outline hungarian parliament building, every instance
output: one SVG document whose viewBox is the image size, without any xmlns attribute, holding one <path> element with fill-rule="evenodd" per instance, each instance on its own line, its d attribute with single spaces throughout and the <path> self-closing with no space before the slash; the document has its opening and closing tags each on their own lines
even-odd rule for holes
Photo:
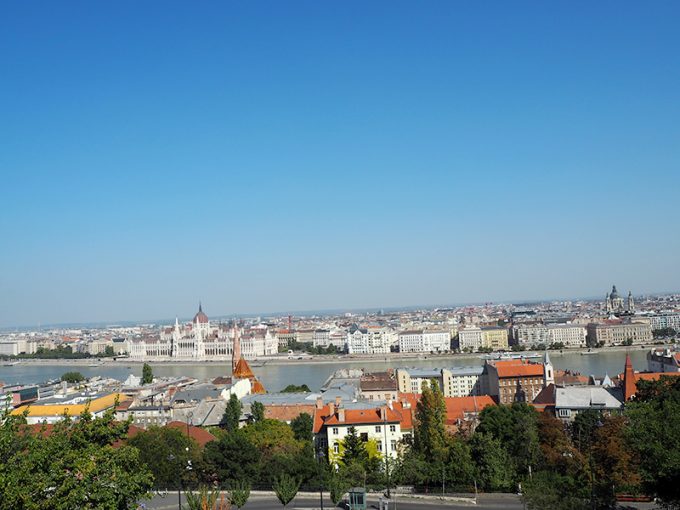
<svg viewBox="0 0 680 510">
<path fill-rule="evenodd" d="M 182 324 L 176 319 L 174 326 L 161 328 L 159 335 L 148 335 L 128 340 L 130 358 L 137 360 L 206 360 L 228 360 L 232 358 L 235 338 L 240 341 L 241 356 L 248 359 L 277 354 L 278 350 L 278 340 L 266 326 L 254 326 L 244 330 L 236 324 L 212 323 L 199 305 L 199 310 L 190 323 Z"/>
</svg>

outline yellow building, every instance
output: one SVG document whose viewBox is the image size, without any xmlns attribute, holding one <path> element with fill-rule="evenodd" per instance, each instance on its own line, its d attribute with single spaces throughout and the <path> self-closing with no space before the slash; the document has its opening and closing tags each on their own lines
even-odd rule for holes
<svg viewBox="0 0 680 510">
<path fill-rule="evenodd" d="M 503 350 L 508 349 L 508 329 L 503 327 L 482 327 L 482 346 L 491 348 L 494 350 Z"/>
<path fill-rule="evenodd" d="M 37 401 L 31 404 L 18 407 L 10 413 L 14 415 L 20 415 L 26 412 L 27 424 L 35 424 L 46 423 L 51 424 L 59 422 L 65 415 L 75 419 L 87 410 L 95 417 L 100 417 L 107 411 L 113 408 L 119 403 L 131 399 L 127 396 L 119 393 L 101 393 L 92 395 L 79 394 L 62 398 L 54 397 Z"/>
</svg>

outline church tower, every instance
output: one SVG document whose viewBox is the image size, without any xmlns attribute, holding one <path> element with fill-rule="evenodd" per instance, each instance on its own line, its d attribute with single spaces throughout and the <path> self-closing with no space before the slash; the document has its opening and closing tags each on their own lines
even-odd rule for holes
<svg viewBox="0 0 680 510">
<path fill-rule="evenodd" d="M 550 384 L 554 384 L 555 380 L 554 379 L 554 368 L 552 364 L 547 349 L 544 355 L 543 366 L 544 364 L 544 387 L 546 387 Z"/>
<path fill-rule="evenodd" d="M 634 396 L 636 392 L 636 388 L 635 373 L 633 368 L 631 359 L 629 354 L 626 355 L 623 383 L 624 397 L 624 401 L 628 401 Z"/>
<path fill-rule="evenodd" d="M 633 296 L 631 291 L 630 290 L 628 295 L 627 302 L 627 312 L 631 313 L 632 315 L 635 311 L 635 305 Z"/>
<path fill-rule="evenodd" d="M 237 365 L 241 358 L 240 333 L 238 327 L 234 321 L 234 333 L 232 355 L 232 373 L 235 373 Z"/>
</svg>

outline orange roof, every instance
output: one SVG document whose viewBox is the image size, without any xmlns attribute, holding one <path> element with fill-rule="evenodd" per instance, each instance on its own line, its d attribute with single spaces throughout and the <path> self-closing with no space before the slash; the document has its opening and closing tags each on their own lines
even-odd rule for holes
<svg viewBox="0 0 680 510">
<path fill-rule="evenodd" d="M 527 362 L 523 360 L 510 360 L 506 361 L 498 361 L 490 366 L 495 366 L 499 378 L 510 377 L 541 376 L 544 374 L 544 368 L 542 364 Z"/>
<path fill-rule="evenodd" d="M 413 428 L 413 424 L 411 408 L 404 408 L 401 403 L 393 402 L 391 410 L 388 406 L 385 420 L 381 418 L 381 407 L 366 409 L 344 409 L 344 421 L 340 421 L 338 412 L 330 413 L 330 408 L 327 404 L 320 409 L 316 408 L 314 415 L 314 433 L 318 433 L 324 426 L 331 426 L 340 424 L 345 425 L 374 424 L 381 424 L 385 421 L 389 423 L 400 423 L 402 430 L 409 430 Z"/>
<path fill-rule="evenodd" d="M 189 436 L 195 440 L 203 448 L 207 443 L 216 439 L 216 437 L 205 429 L 198 427 L 189 425 L 188 429 L 189 431 Z M 187 424 L 183 422 L 179 421 L 172 421 L 165 426 L 178 429 L 186 434 L 187 428 Z"/>
<path fill-rule="evenodd" d="M 446 418 L 447 424 L 453 424 L 460 420 L 464 419 L 466 413 L 480 412 L 486 407 L 496 405 L 496 403 L 491 396 L 484 395 L 482 396 L 450 397 L 445 398 L 447 414 Z"/>
<path fill-rule="evenodd" d="M 251 393 L 254 394 L 262 394 L 266 393 L 266 389 L 263 385 L 257 378 L 253 377 L 251 380 L 252 385 L 251 389 Z"/>
<path fill-rule="evenodd" d="M 240 378 L 253 378 L 254 374 L 248 363 L 245 358 L 241 357 L 238 362 L 233 372 L 233 377 Z"/>
<path fill-rule="evenodd" d="M 482 396 L 450 397 L 444 397 L 447 415 L 446 420 L 448 425 L 456 424 L 457 420 L 465 418 L 465 413 L 480 412 L 486 407 L 492 405 L 497 405 L 492 396 L 484 395 Z M 409 403 L 414 410 L 417 404 L 420 399 L 421 395 L 412 393 L 399 393 L 399 400 Z"/>
<path fill-rule="evenodd" d="M 296 418 L 302 413 L 306 413 L 313 417 L 315 406 L 312 404 L 292 404 L 288 405 L 265 405 L 265 416 L 267 419 L 271 419 L 288 422 Z"/>
</svg>

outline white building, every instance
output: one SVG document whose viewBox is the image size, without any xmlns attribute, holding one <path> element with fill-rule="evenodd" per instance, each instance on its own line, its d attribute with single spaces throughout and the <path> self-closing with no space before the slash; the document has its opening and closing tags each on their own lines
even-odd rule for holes
<svg viewBox="0 0 680 510">
<path fill-rule="evenodd" d="M 477 326 L 467 326 L 458 330 L 459 344 L 460 351 L 468 349 L 474 352 L 476 351 L 483 346 L 484 336 L 482 329 Z"/>
<path fill-rule="evenodd" d="M 395 402 L 391 402 L 387 404 L 353 403 L 343 404 L 341 400 L 325 405 L 319 398 L 315 407 L 314 426 L 314 433 L 317 450 L 321 452 L 332 462 L 336 463 L 341 458 L 343 441 L 348 434 L 351 427 L 355 428 L 358 436 L 365 442 L 374 442 L 379 455 L 394 458 L 398 456 L 400 444 L 404 438 L 412 436 L 413 429 L 412 409 L 406 404 Z"/>
<path fill-rule="evenodd" d="M 176 319 L 174 327 L 163 327 L 159 334 L 128 339 L 130 358 L 137 360 L 161 360 L 169 358 L 183 360 L 226 360 L 231 359 L 235 332 L 234 327 L 223 324 L 212 325 L 199 304 L 199 310 L 189 324 L 181 324 Z M 252 359 L 262 356 L 272 355 L 278 353 L 278 338 L 265 326 L 256 326 L 239 330 L 241 337 L 241 355 L 247 359 Z"/>
<path fill-rule="evenodd" d="M 518 344 L 529 347 L 537 344 L 551 345 L 557 343 L 562 343 L 566 347 L 582 347 L 586 345 L 587 330 L 584 326 L 573 324 L 521 324 L 513 327 L 513 336 Z"/>
<path fill-rule="evenodd" d="M 671 328 L 675 330 L 676 332 L 680 332 L 680 313 L 664 313 L 656 315 L 652 315 L 648 317 L 650 324 L 652 330 L 658 330 L 662 329 Z"/>
<path fill-rule="evenodd" d="M 349 330 L 346 337 L 347 351 L 350 354 L 382 354 L 390 352 L 389 341 L 385 328 L 377 328 L 373 327 L 363 328 L 353 325 Z"/>
</svg>

